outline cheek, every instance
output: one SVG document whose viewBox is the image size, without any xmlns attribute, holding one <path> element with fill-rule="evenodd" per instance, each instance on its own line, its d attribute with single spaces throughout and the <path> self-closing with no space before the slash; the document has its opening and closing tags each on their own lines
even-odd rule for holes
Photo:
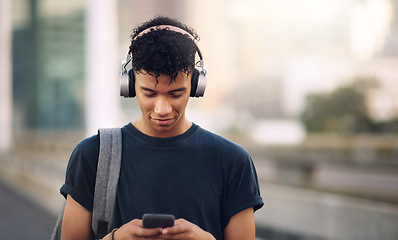
<svg viewBox="0 0 398 240">
<path fill-rule="evenodd" d="M 137 101 L 140 108 L 142 112 L 148 112 L 152 110 L 154 105 L 153 101 L 149 99 L 143 98 L 139 96 L 137 96 Z"/>
<path fill-rule="evenodd" d="M 185 111 L 185 109 L 188 103 L 189 97 L 189 96 L 185 98 L 184 99 L 184 100 L 179 102 L 178 105 L 178 109 L 180 110 L 177 110 L 181 112 Z"/>
</svg>

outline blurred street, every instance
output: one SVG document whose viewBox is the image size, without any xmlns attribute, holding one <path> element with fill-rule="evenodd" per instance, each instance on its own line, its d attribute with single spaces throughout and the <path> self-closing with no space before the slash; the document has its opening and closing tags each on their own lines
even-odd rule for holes
<svg viewBox="0 0 398 240">
<path fill-rule="evenodd" d="M 312 151 L 302 152 L 298 149 L 285 147 L 278 150 L 269 148 L 249 148 L 255 163 L 260 181 L 261 193 L 266 205 L 255 214 L 256 220 L 257 239 L 279 240 L 284 239 L 298 240 L 303 239 L 332 240 L 366 240 L 381 239 L 394 240 L 398 238 L 398 206 L 397 202 L 398 180 L 395 161 L 383 161 L 382 155 L 376 158 L 380 162 L 368 160 L 364 161 L 363 151 L 355 150 L 365 148 L 360 143 L 352 147 L 352 152 L 361 153 L 358 157 L 349 150 L 341 151 L 347 153 L 350 158 L 346 160 L 341 153 L 337 159 L 331 159 L 336 153 L 326 152 L 318 157 L 313 159 Z M 0 154 L 0 229 L 8 239 L 48 239 L 64 200 L 58 191 L 64 180 L 65 169 L 74 145 L 84 136 L 77 132 L 62 133 L 63 139 L 58 139 L 59 133 L 36 133 L 32 132 L 17 140 L 17 148 L 10 152 Z M 389 159 L 395 159 L 396 140 L 386 139 L 392 144 Z M 367 152 L 378 152 L 367 145 Z M 334 140 L 343 146 L 348 146 L 341 140 Z M 364 162 L 356 162 L 355 158 L 360 158 Z M 376 148 L 375 138 L 373 138 L 373 148 Z M 333 149 L 339 149 L 336 144 Z M 313 146 L 316 150 L 321 148 Z"/>
<path fill-rule="evenodd" d="M 46 210 L 40 207 L 20 194 L 15 192 L 15 190 L 11 189 L 2 182 L 0 180 L 0 230 L 2 239 L 11 239 L 20 240 L 18 239 L 42 240 L 49 239 L 51 235 L 54 224 L 54 217 Z"/>
<path fill-rule="evenodd" d="M 98 128 L 121 126 L 140 117 L 140 108 L 134 99 L 121 99 L 119 95 L 119 63 L 126 58 L 126 52 L 132 40 L 129 36 L 134 26 L 157 15 L 175 18 L 195 29 L 200 38 L 200 48 L 209 70 L 209 84 L 206 88 L 206 97 L 197 102 L 193 98 L 187 113 L 188 119 L 213 132 L 222 135 L 246 148 L 251 155 L 257 170 L 261 191 L 265 204 L 255 215 L 257 240 L 398 240 L 398 0 L 280 1 L 231 1 L 223 0 L 187 1 L 91 0 L 60 1 L 30 0 L 0 0 L 0 239 L 48 239 L 64 200 L 59 191 L 64 179 L 69 156 L 78 142 L 88 135 L 96 133 Z"/>
</svg>

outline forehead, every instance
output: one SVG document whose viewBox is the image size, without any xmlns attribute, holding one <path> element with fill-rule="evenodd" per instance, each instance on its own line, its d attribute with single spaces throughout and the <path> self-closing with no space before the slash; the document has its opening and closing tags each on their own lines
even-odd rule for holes
<svg viewBox="0 0 398 240">
<path fill-rule="evenodd" d="M 144 73 L 136 73 L 135 76 L 136 84 L 139 86 L 150 88 L 157 88 L 155 89 L 164 88 L 170 88 L 185 87 L 191 83 L 190 78 L 192 76 L 184 73 L 180 73 L 175 77 L 177 78 L 173 79 L 167 74 L 161 74 L 157 77 L 152 74 Z"/>
</svg>

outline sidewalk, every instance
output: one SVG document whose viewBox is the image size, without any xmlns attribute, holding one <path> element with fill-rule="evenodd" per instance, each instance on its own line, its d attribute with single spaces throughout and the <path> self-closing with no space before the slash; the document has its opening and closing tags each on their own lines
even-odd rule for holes
<svg viewBox="0 0 398 240">
<path fill-rule="evenodd" d="M 380 239 L 393 240 L 398 239 L 398 205 L 318 191 L 284 186 L 268 183 L 266 176 L 274 174 L 271 167 L 264 162 L 258 161 L 256 165 L 260 180 L 261 192 L 266 205 L 256 213 L 256 222 L 258 229 L 265 234 L 258 234 L 264 238 L 275 239 L 316 239 L 367 240 Z M 40 236 L 33 238 L 36 230 L 41 232 L 47 236 L 51 230 L 64 201 L 63 197 L 59 193 L 59 189 L 64 180 L 65 170 L 72 147 L 68 145 L 60 150 L 47 150 L 43 147 L 31 146 L 32 149 L 4 154 L 0 154 L 0 180 L 5 181 L 10 188 L 0 188 L 0 231 L 6 231 L 9 237 L 3 239 L 48 239 L 49 237 Z M 24 233 L 32 234 L 27 237 L 20 236 L 16 237 L 11 235 Z M 35 213 L 24 214 L 28 211 L 35 211 Z M 10 189 L 18 193 L 13 193 Z"/>
<path fill-rule="evenodd" d="M 59 190 L 63 183 L 68 156 L 61 156 L 57 154 L 25 152 L 13 152 L 11 153 L 0 153 L 0 181 L 22 197 L 26 199 L 26 201 L 30 201 L 46 211 L 53 216 L 57 216 L 61 209 L 65 199 L 59 194 Z"/>
<path fill-rule="evenodd" d="M 1 239 L 16 239 L 45 240 L 50 238 L 54 224 L 54 218 L 46 211 L 12 190 L 2 182 L 0 182 L 0 225 Z"/>
</svg>

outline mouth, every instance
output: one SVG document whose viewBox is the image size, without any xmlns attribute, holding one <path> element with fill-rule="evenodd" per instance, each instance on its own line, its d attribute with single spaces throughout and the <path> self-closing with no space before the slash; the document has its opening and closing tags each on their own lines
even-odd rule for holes
<svg viewBox="0 0 398 240">
<path fill-rule="evenodd" d="M 167 126 L 171 124 L 169 123 L 171 123 L 173 119 L 171 118 L 167 118 L 169 119 L 153 119 L 153 120 L 157 125 L 162 126 Z"/>
</svg>

